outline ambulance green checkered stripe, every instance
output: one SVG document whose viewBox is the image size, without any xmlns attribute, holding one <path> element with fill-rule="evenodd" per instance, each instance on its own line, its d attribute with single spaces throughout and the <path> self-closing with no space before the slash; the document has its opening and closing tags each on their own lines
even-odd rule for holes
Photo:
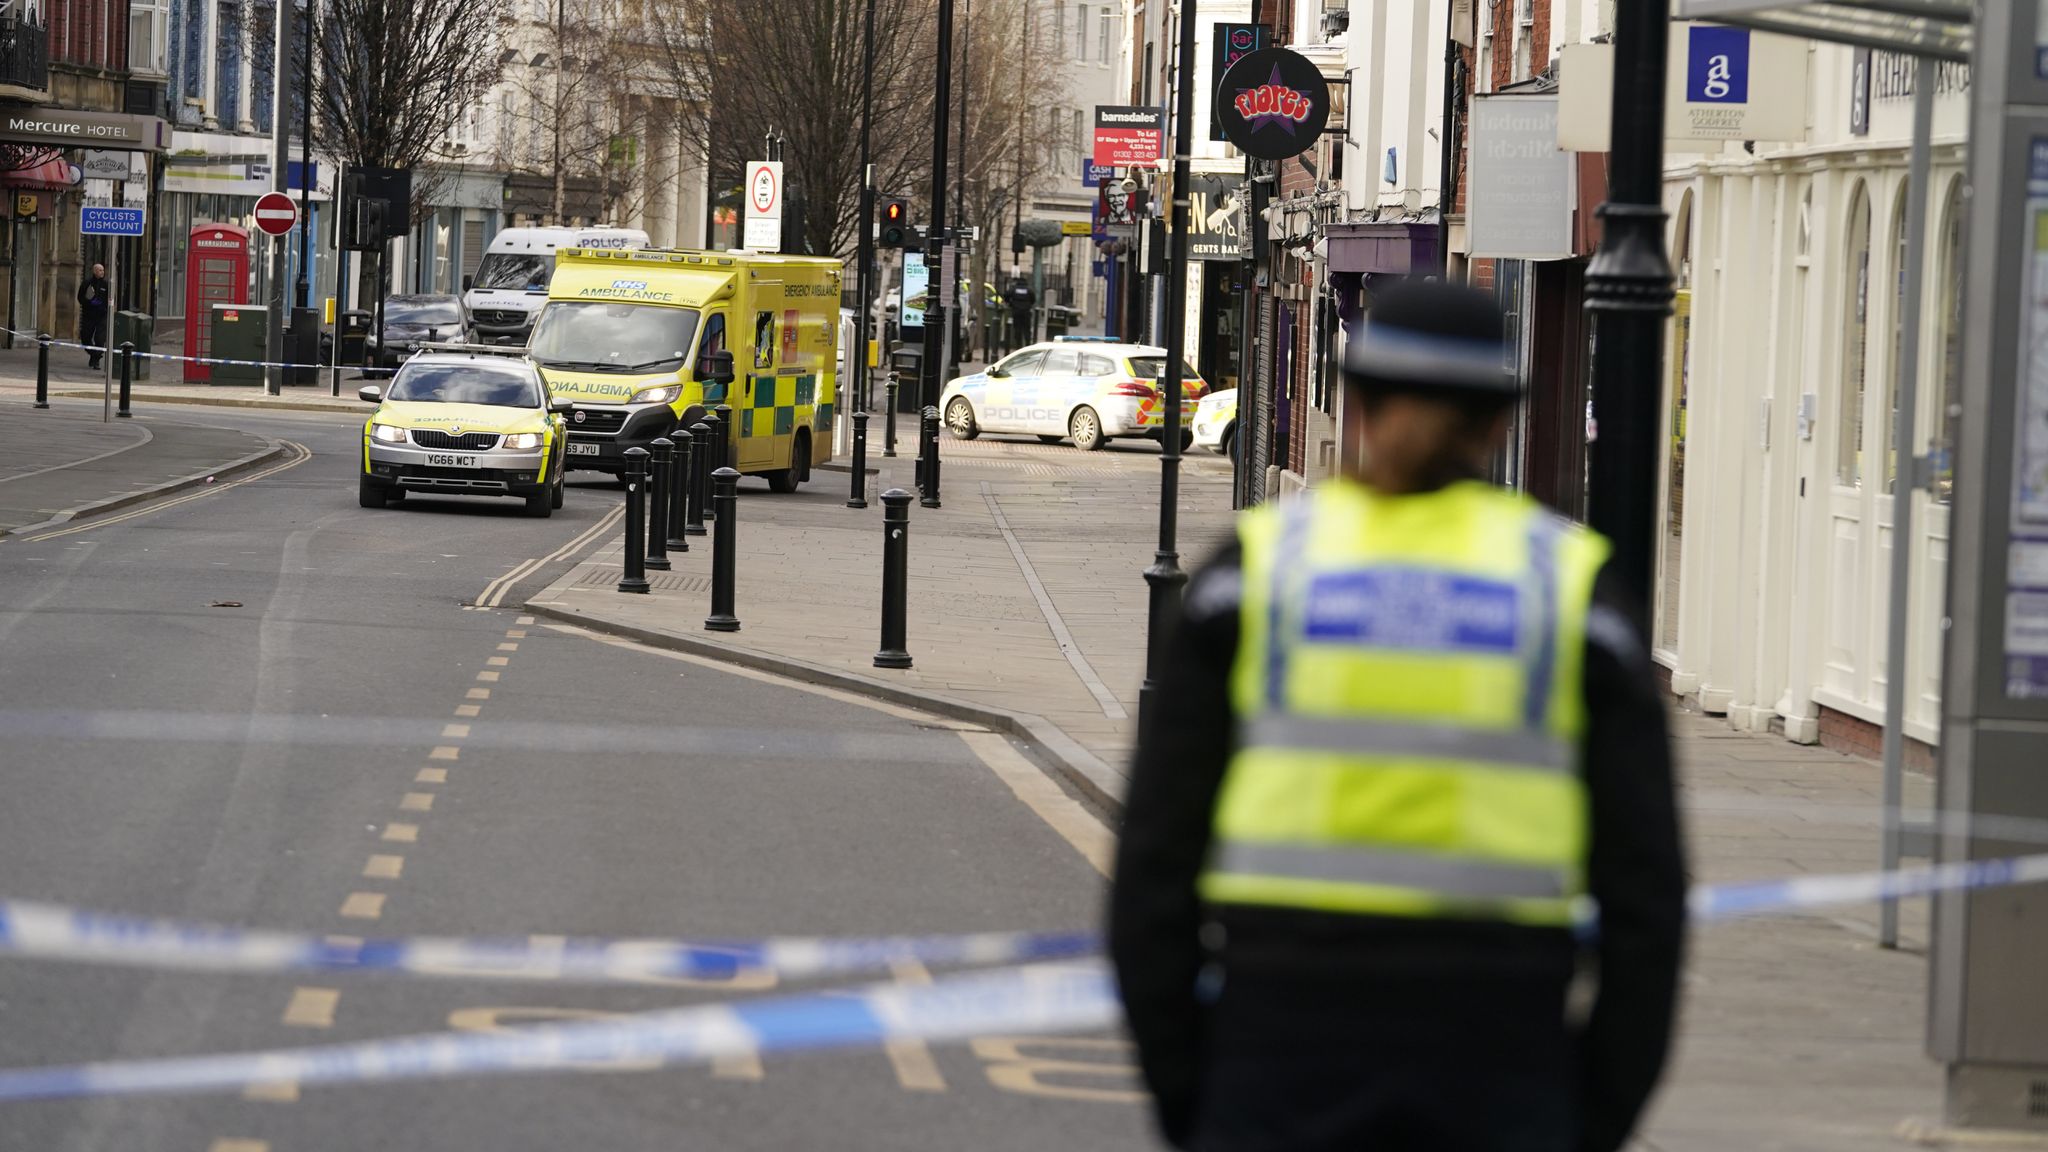
<svg viewBox="0 0 2048 1152">
<path fill-rule="evenodd" d="M 756 377 L 752 404 L 756 408 L 772 408 L 776 406 L 775 398 L 777 378 L 769 376 Z"/>
<path fill-rule="evenodd" d="M 791 433 L 794 429 L 795 417 L 795 405 L 785 405 L 774 408 L 773 434 L 778 436 Z"/>
</svg>

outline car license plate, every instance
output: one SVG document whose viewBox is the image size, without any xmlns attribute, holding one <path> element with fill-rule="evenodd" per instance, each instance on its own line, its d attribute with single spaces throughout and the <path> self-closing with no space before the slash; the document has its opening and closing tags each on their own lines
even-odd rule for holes
<svg viewBox="0 0 2048 1152">
<path fill-rule="evenodd" d="M 466 468 L 474 468 L 478 466 L 478 457 L 472 455 L 428 454 L 427 463 L 431 466 Z"/>
<path fill-rule="evenodd" d="M 566 446 L 566 454 L 574 456 L 596 456 L 601 454 L 600 445 L 594 444 L 576 443 L 572 442 Z"/>
</svg>

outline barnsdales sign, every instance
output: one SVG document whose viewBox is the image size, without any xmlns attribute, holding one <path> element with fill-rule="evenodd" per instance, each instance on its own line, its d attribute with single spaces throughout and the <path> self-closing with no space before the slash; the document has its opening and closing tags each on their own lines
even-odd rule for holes
<svg viewBox="0 0 2048 1152">
<path fill-rule="evenodd" d="M 1330 112 L 1330 89 L 1317 67 L 1304 56 L 1285 48 L 1272 47 L 1252 52 L 1232 64 L 1221 80 L 1215 104 L 1217 121 L 1226 138 L 1249 156 L 1276 161 L 1295 156 L 1309 149 L 1325 128 Z"/>
</svg>

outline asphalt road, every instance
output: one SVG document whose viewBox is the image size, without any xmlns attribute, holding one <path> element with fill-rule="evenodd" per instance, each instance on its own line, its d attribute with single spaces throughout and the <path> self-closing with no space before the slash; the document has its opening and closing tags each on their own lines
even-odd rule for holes
<svg viewBox="0 0 2048 1152">
<path fill-rule="evenodd" d="M 418 499 L 378 512 L 355 507 L 355 418 L 222 411 L 202 418 L 303 444 L 301 462 L 189 498 L 0 544 L 0 896 L 353 936 L 423 933 L 719 937 L 1093 927 L 1103 880 L 1065 831 L 1039 816 L 944 722 L 562 630 L 477 604 L 489 592 L 514 605 L 574 561 L 571 545 L 620 503 L 617 487 L 575 484 L 554 520 L 525 520 L 517 503 Z M 276 1087 L 247 1094 L 0 1105 L 0 1150 L 239 1152 L 364 1149 L 1136 1149 L 1153 1147 L 1121 1040 L 1102 1035 L 727 1061 L 715 1067 L 611 1068 L 581 1074 L 361 1087 Z M 539 983 L 165 973 L 0 959 L 0 1065 L 16 1067 L 315 1044 L 659 1008 L 768 992 L 762 981 L 598 989 Z"/>
</svg>

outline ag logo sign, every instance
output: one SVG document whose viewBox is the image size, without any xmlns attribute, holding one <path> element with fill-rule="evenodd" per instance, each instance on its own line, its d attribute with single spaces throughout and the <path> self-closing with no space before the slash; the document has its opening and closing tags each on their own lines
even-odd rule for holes
<svg viewBox="0 0 2048 1152">
<path fill-rule="evenodd" d="M 1233 63 L 1220 81 L 1215 103 L 1217 123 L 1226 138 L 1245 153 L 1258 158 L 1276 160 L 1296 156 L 1310 148 L 1326 126 L 1330 108 L 1329 88 L 1316 65 L 1289 49 L 1274 47 L 1251 52 Z"/>
<path fill-rule="evenodd" d="M 1701 26 L 1688 29 L 1687 74 L 1687 101 L 1693 103 L 1746 104 L 1749 97 L 1750 54 L 1750 31 L 1744 28 Z"/>
</svg>

